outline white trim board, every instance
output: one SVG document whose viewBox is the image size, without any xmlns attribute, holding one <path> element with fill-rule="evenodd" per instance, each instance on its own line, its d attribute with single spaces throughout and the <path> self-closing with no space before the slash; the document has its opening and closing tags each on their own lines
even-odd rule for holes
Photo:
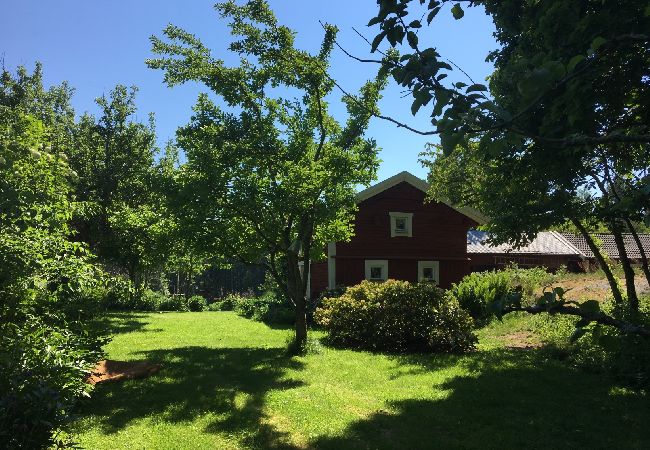
<svg viewBox="0 0 650 450">
<path fill-rule="evenodd" d="M 425 193 L 429 190 L 429 184 L 425 181 L 415 176 L 409 172 L 403 171 L 360 192 L 356 196 L 356 202 L 360 203 L 379 194 L 384 191 L 402 182 L 406 182 Z M 480 224 L 484 224 L 488 221 L 487 217 L 475 209 L 467 207 L 458 207 L 446 201 L 441 201 L 446 205 Z"/>
<path fill-rule="evenodd" d="M 336 258 L 335 260 L 336 252 L 336 242 L 330 242 L 327 247 L 328 257 L 328 289 L 332 290 L 336 288 Z"/>
</svg>

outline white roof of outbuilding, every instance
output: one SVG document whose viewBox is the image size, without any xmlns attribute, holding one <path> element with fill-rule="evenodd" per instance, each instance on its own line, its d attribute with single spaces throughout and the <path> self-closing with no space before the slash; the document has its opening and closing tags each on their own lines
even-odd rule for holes
<svg viewBox="0 0 650 450">
<path fill-rule="evenodd" d="M 511 244 L 504 244 L 494 245 L 489 243 L 489 234 L 484 231 L 480 231 L 470 230 L 467 235 L 467 253 L 494 253 L 503 254 L 507 253 L 518 254 L 544 254 L 567 255 L 575 255 L 582 256 L 581 252 L 559 233 L 554 231 L 546 232 L 539 232 L 535 238 L 526 246 L 516 249 Z"/>
<path fill-rule="evenodd" d="M 402 182 L 408 183 L 425 193 L 429 190 L 429 184 L 425 181 L 415 176 L 409 172 L 403 171 L 364 190 L 358 193 L 356 199 L 357 203 L 364 201 Z M 477 210 L 467 207 L 459 207 L 454 205 L 444 200 L 443 203 L 480 224 L 487 223 L 487 218 Z"/>
</svg>

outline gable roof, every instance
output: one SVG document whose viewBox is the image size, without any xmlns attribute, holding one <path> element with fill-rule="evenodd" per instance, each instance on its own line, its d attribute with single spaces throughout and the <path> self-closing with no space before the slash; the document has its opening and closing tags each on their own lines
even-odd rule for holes
<svg viewBox="0 0 650 450">
<path fill-rule="evenodd" d="M 425 193 L 429 190 L 429 184 L 425 181 L 415 176 L 407 171 L 403 171 L 368 188 L 358 193 L 356 197 L 356 202 L 359 203 L 377 195 L 395 186 L 400 183 L 405 182 Z M 487 218 L 477 210 L 469 207 L 458 207 L 446 201 L 441 201 L 446 205 L 478 223 L 483 224 L 487 222 Z"/>
<path fill-rule="evenodd" d="M 610 258 L 619 259 L 620 257 L 619 252 L 612 234 L 604 233 L 594 233 L 593 236 L 601 241 L 602 245 L 602 249 Z M 574 246 L 579 249 L 584 256 L 592 259 L 594 255 L 590 249 L 584 237 L 580 234 L 562 232 L 561 235 Z M 636 259 L 641 258 L 640 250 L 631 234 L 623 234 L 624 245 L 629 258 Z M 639 239 L 646 255 L 650 256 L 650 234 L 638 234 Z"/>
<path fill-rule="evenodd" d="M 539 232 L 535 238 L 527 245 L 516 249 L 510 244 L 503 244 L 495 245 L 489 243 L 489 233 L 482 231 L 470 230 L 467 234 L 467 253 L 475 253 L 503 254 L 507 253 L 516 254 L 537 254 L 560 255 L 569 255 L 582 256 L 581 251 L 573 245 L 559 233 L 554 231 L 546 232 Z"/>
</svg>

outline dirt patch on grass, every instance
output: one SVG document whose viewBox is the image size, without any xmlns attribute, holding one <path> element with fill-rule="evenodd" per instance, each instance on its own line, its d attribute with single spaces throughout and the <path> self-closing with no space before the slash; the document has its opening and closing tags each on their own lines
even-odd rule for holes
<svg viewBox="0 0 650 450">
<path fill-rule="evenodd" d="M 595 299 L 593 300 L 603 301 L 611 297 L 611 290 L 608 281 L 604 278 L 599 278 L 589 274 L 582 275 L 584 276 L 574 275 L 553 283 L 553 286 L 559 286 L 569 291 L 565 294 L 565 298 L 578 301 Z M 635 276 L 635 285 L 638 295 L 644 295 L 650 294 L 650 288 L 647 282 L 642 275 Z M 541 288 L 536 294 L 541 295 Z M 622 280 L 623 285 L 624 287 L 624 280 Z"/>
<path fill-rule="evenodd" d="M 532 332 L 528 331 L 519 331 L 511 333 L 501 336 L 500 338 L 504 343 L 506 348 L 515 349 L 531 349 L 538 348 L 542 346 L 542 344 L 536 336 Z"/>
<path fill-rule="evenodd" d="M 90 384 L 98 384 L 108 382 L 121 381 L 131 379 L 145 378 L 150 376 L 159 371 L 161 366 L 148 361 L 127 361 L 101 360 L 86 381 Z"/>
</svg>

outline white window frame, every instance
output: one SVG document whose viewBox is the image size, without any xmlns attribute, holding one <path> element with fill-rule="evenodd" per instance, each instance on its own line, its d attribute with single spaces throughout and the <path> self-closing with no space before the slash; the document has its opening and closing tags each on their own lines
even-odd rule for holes
<svg viewBox="0 0 650 450">
<path fill-rule="evenodd" d="M 366 280 L 375 281 L 384 281 L 388 279 L 388 260 L 365 260 L 365 276 Z M 375 267 L 381 267 L 382 271 L 382 278 L 371 278 L 371 269 Z"/>
<path fill-rule="evenodd" d="M 412 237 L 412 223 L 413 213 L 401 212 L 389 212 L 390 221 L 391 229 L 391 237 Z M 403 232 L 398 232 L 396 229 L 396 222 L 398 218 L 401 219 L 405 219 L 406 225 L 406 230 Z"/>
<path fill-rule="evenodd" d="M 418 261 L 418 281 L 422 282 L 424 281 L 428 282 L 432 282 L 438 285 L 440 281 L 439 274 L 439 261 Z M 433 280 L 424 278 L 424 268 L 429 268 L 433 269 L 433 276 L 434 274 Z"/>
</svg>

